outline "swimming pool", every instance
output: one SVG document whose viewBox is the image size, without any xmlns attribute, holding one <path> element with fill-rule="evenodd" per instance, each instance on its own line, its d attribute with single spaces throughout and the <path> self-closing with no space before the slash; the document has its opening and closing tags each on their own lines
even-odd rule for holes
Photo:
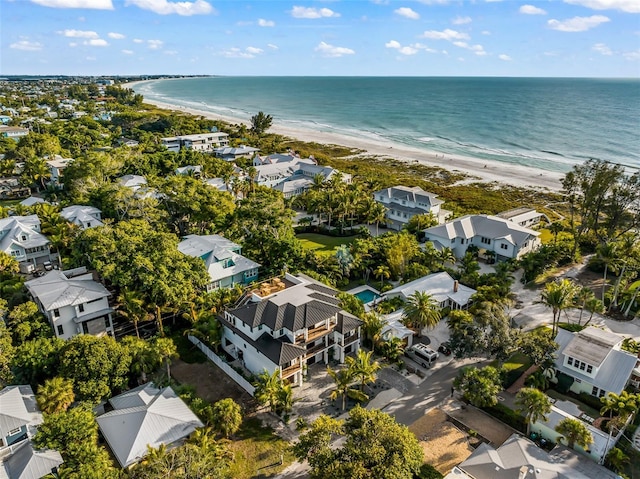
<svg viewBox="0 0 640 479">
<path fill-rule="evenodd" d="M 366 304 L 371 302 L 380 297 L 380 295 L 379 295 L 373 291 L 368 289 L 366 289 L 361 291 L 354 294 L 363 304 Z"/>
</svg>

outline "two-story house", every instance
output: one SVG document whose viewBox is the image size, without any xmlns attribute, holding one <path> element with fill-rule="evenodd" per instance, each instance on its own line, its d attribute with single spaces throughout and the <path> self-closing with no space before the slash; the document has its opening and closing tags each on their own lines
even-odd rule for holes
<svg viewBox="0 0 640 479">
<path fill-rule="evenodd" d="M 541 243 L 538 232 L 503 218 L 490 215 L 466 215 L 444 224 L 425 229 L 425 240 L 433 242 L 436 248 L 449 247 L 454 251 L 455 257 L 462 258 L 470 245 L 474 245 L 480 250 L 486 252 L 490 251 L 494 253 L 496 260 L 501 261 L 519 257 L 538 248 Z"/>
<path fill-rule="evenodd" d="M 440 221 L 449 212 L 441 211 L 441 205 L 445 202 L 437 198 L 435 194 L 427 192 L 418 187 L 397 186 L 378 191 L 373 194 L 375 201 L 383 205 L 386 209 L 385 218 L 387 226 L 391 229 L 397 230 L 401 230 L 403 226 L 407 224 L 412 217 L 424 214 L 431 214 Z"/>
<path fill-rule="evenodd" d="M 215 156 L 222 159 L 226 161 L 234 161 L 240 158 L 249 158 L 260 150 L 257 148 L 251 147 L 244 145 L 240 145 L 237 147 L 231 147 L 227 146 L 214 149 Z"/>
<path fill-rule="evenodd" d="M 46 157 L 46 163 L 50 173 L 50 183 L 57 187 L 61 187 L 64 182 L 63 178 L 64 176 L 64 170 L 73 162 L 73 158 L 65 158 L 59 155 L 54 155 L 54 158 Z"/>
<path fill-rule="evenodd" d="M 37 215 L 31 215 L 27 216 L 16 216 L 0 219 L 0 250 L 10 255 L 20 263 L 37 267 L 46 262 L 51 261 L 50 248 L 50 241 L 40 231 L 41 224 Z"/>
<path fill-rule="evenodd" d="M 185 135 L 161 138 L 161 142 L 169 151 L 178 152 L 183 148 L 198 151 L 213 153 L 216 148 L 227 146 L 229 143 L 229 136 L 227 133 L 219 132 L 209 132 L 209 133 Z"/>
<path fill-rule="evenodd" d="M 108 335 L 113 335 L 112 315 L 113 311 L 109 304 L 108 300 L 110 293 L 102 284 L 94 280 L 91 273 L 87 273 L 86 268 L 82 267 L 74 270 L 62 271 L 56 270 L 50 271 L 41 277 L 25 282 L 25 286 L 42 312 L 49 320 L 57 338 L 68 339 L 79 334 L 89 334 L 97 336 Z"/>
<path fill-rule="evenodd" d="M 557 372 L 570 376 L 573 380 L 570 390 L 576 393 L 583 392 L 598 397 L 604 396 L 608 393 L 620 394 L 628 384 L 638 360 L 637 356 L 621 349 L 621 345 L 624 338 L 617 334 L 590 326 L 579 332 L 573 333 L 560 328 L 555 339 L 559 346 L 557 357 L 555 361 L 555 368 Z"/>
<path fill-rule="evenodd" d="M 63 208 L 59 214 L 69 222 L 78 226 L 82 229 L 85 229 L 102 226 L 103 222 L 101 220 L 101 210 L 92 206 L 82 205 L 74 205 Z"/>
<path fill-rule="evenodd" d="M 219 288 L 232 287 L 238 284 L 245 285 L 257 280 L 258 276 L 259 264 L 241 255 L 241 246 L 219 235 L 188 235 L 178 244 L 178 250 L 186 255 L 201 258 L 204 262 L 210 277 L 210 282 L 207 286 L 207 291 L 211 291 Z"/>
<path fill-rule="evenodd" d="M 532 208 L 524 207 L 520 207 L 505 211 L 496 215 L 501 218 L 514 222 L 524 227 L 533 227 L 539 225 L 542 219 L 545 218 L 550 223 L 549 219 L 544 214 L 539 212 Z"/>
<path fill-rule="evenodd" d="M 279 369 L 282 379 L 300 386 L 307 366 L 317 362 L 328 362 L 331 358 L 343 363 L 347 354 L 356 352 L 360 346 L 360 320 L 339 307 L 338 292 L 304 275 L 295 276 L 287 274 L 281 279 L 277 278 L 262 284 L 245 296 L 245 304 L 227 311 L 220 317 L 224 333 L 222 348 L 234 358 L 240 359 L 248 370 L 255 374 L 266 370 L 271 373 Z"/>
</svg>

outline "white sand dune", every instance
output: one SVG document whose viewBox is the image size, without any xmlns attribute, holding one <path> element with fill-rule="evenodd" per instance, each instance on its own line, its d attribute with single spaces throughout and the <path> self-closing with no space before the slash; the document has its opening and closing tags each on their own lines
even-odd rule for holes
<svg viewBox="0 0 640 479">
<path fill-rule="evenodd" d="M 452 171 L 462 172 L 475 178 L 479 181 L 489 183 L 499 183 L 519 187 L 536 188 L 554 191 L 560 191 L 562 173 L 550 172 L 531 167 L 455 155 L 441 154 L 397 144 L 391 148 L 387 142 L 356 137 L 344 134 L 317 131 L 289 126 L 274 120 L 273 124 L 269 131 L 306 142 L 315 142 L 323 144 L 334 144 L 365 151 L 365 155 L 383 158 L 390 158 L 408 162 L 418 162 L 430 166 L 437 166 Z M 233 124 L 242 123 L 247 121 L 230 117 L 207 111 L 184 107 L 145 97 L 145 102 L 152 104 L 160 108 L 187 113 L 211 119 L 224 121 Z M 133 88 L 137 82 L 132 82 L 122 86 Z"/>
</svg>

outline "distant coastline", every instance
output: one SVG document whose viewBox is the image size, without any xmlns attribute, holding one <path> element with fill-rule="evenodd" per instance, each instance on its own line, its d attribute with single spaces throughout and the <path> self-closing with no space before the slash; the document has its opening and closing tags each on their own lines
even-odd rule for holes
<svg viewBox="0 0 640 479">
<path fill-rule="evenodd" d="M 294 127 L 276 119 L 269 131 L 306 142 L 340 145 L 365 151 L 361 156 L 372 156 L 382 159 L 389 158 L 409 162 L 418 162 L 431 166 L 437 166 L 448 170 L 461 172 L 471 177 L 467 182 L 479 181 L 477 182 L 495 183 L 526 188 L 539 188 L 551 191 L 560 191 L 563 173 L 546 171 L 541 169 L 460 155 L 434 152 L 421 148 L 414 148 L 396 143 L 392 147 L 388 141 L 381 141 L 374 138 L 365 138 L 331 132 L 316 131 L 298 126 Z M 161 108 L 223 121 L 232 124 L 249 123 L 247 119 L 219 113 L 204 109 L 187 107 L 174 102 L 169 98 L 159 99 L 145 96 L 145 102 Z M 140 92 L 139 86 L 148 81 L 137 81 L 124 84 L 122 86 Z"/>
</svg>

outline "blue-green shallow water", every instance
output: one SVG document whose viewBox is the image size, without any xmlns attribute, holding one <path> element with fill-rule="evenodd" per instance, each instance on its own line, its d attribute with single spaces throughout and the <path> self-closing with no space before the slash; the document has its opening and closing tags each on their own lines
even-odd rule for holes
<svg viewBox="0 0 640 479">
<path fill-rule="evenodd" d="M 357 77 L 211 77 L 151 81 L 133 87 L 146 97 L 178 105 L 206 110 L 246 121 L 258 111 L 270 113 L 276 121 L 294 127 L 377 139 L 432 151 L 519 164 L 551 171 L 564 172 L 589 158 L 597 158 L 625 165 L 631 172 L 640 167 L 640 79 L 473 78 Z"/>
</svg>

